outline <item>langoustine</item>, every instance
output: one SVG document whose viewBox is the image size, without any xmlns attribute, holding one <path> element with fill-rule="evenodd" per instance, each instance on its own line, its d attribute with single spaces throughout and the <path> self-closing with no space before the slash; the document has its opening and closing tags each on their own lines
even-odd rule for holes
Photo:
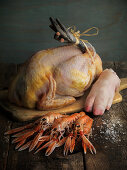
<svg viewBox="0 0 127 170">
<path fill-rule="evenodd" d="M 28 148 L 29 152 L 35 149 L 35 153 L 37 153 L 42 150 L 42 149 L 47 148 L 45 155 L 48 156 L 53 152 L 56 147 L 61 147 L 64 143 L 64 155 L 68 155 L 68 151 L 73 152 L 75 147 L 75 141 L 80 138 L 82 140 L 82 144 L 84 151 L 85 154 L 87 146 L 90 149 L 91 153 L 96 153 L 96 150 L 92 144 L 89 140 L 89 137 L 93 121 L 93 119 L 92 119 L 83 112 L 79 112 L 81 113 L 75 113 L 71 115 L 65 115 L 58 113 L 49 113 L 39 119 L 33 123 L 14 129 L 11 130 L 5 133 L 5 135 L 12 135 L 15 139 L 12 140 L 12 143 L 16 143 L 17 144 L 15 148 L 16 150 L 17 148 L 19 152 Z"/>
</svg>

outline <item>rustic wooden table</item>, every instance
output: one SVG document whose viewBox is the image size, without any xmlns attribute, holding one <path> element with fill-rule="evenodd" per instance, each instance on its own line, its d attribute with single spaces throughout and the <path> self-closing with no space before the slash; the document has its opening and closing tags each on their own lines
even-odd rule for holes
<svg viewBox="0 0 127 170">
<path fill-rule="evenodd" d="M 50 169 L 59 170 L 78 170 L 86 169 L 89 170 L 96 170 L 100 169 L 107 170 L 117 170 L 115 169 L 123 170 L 127 170 L 127 90 L 123 90 L 121 93 L 123 97 L 123 102 L 113 105 L 109 112 L 107 110 L 103 116 L 94 117 L 93 132 L 90 140 L 94 145 L 97 151 L 97 155 L 93 155 L 88 151 L 86 155 L 84 155 L 82 150 L 79 146 L 74 153 L 67 156 L 63 156 L 63 148 L 57 148 L 49 157 L 45 157 L 43 151 L 35 155 L 31 152 L 25 151 L 19 152 L 14 150 L 14 145 L 11 144 L 11 140 L 9 136 L 4 136 L 4 132 L 12 128 L 17 127 L 24 124 L 20 122 L 16 122 L 13 118 L 9 117 L 7 112 L 0 108 L 0 170 L 30 170 Z M 0 90 L 7 89 L 13 76 L 17 73 L 17 66 L 14 64 L 4 64 L 0 63 Z M 117 72 L 118 76 L 121 78 L 127 77 L 127 63 L 119 63 L 107 62 L 109 63 L 104 63 L 103 68 L 113 68 L 113 70 Z"/>
</svg>

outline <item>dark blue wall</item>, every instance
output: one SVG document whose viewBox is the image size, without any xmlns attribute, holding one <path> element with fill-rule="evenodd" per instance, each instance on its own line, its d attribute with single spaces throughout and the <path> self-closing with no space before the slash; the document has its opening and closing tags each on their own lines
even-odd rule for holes
<svg viewBox="0 0 127 170">
<path fill-rule="evenodd" d="M 0 3 L 0 61 L 5 62 L 12 62 L 19 63 L 23 62 L 34 53 L 39 50 L 57 46 L 62 45 L 53 39 L 53 33 L 48 26 L 49 26 L 49 16 L 57 17 L 67 26 L 75 25 L 81 32 L 90 27 L 94 26 L 98 27 L 100 31 L 98 36 L 90 37 L 84 37 L 84 39 L 87 38 L 93 45 L 102 58 L 103 61 L 110 61 L 108 60 L 117 61 L 127 61 L 127 0 L 64 0 L 1 0 Z"/>
</svg>

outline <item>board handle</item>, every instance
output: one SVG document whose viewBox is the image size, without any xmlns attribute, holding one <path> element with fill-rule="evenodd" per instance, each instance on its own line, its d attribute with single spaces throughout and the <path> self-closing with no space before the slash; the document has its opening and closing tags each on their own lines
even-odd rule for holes
<svg viewBox="0 0 127 170">
<path fill-rule="evenodd" d="M 118 92 L 117 91 L 114 97 L 112 105 L 113 104 L 118 103 L 122 101 L 122 95 Z M 127 78 L 123 78 L 119 79 L 121 80 L 119 91 L 123 90 L 127 88 Z"/>
</svg>

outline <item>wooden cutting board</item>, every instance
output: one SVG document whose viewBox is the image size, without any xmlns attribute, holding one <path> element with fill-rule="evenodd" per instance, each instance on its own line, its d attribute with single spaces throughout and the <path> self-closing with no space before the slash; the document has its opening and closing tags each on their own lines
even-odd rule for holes
<svg viewBox="0 0 127 170">
<path fill-rule="evenodd" d="M 25 108 L 16 106 L 16 105 L 9 103 L 8 98 L 7 100 L 7 95 L 8 91 L 6 90 L 7 91 L 3 90 L 5 91 L 0 91 L 0 106 L 5 110 L 9 112 L 7 113 L 12 115 L 12 116 L 20 121 L 27 121 L 32 119 L 43 115 L 51 111 L 42 111 L 30 109 Z M 56 112 L 69 114 L 70 113 L 76 112 L 80 111 L 84 109 L 84 106 L 85 100 L 89 92 L 90 91 L 86 91 L 86 93 L 81 97 L 77 99 L 75 103 L 72 104 L 65 107 L 54 110 L 52 110 L 52 112 L 56 113 Z M 121 81 L 120 87 L 120 91 L 127 88 L 127 78 L 122 78 Z M 122 97 L 120 93 L 116 93 L 113 102 L 113 104 L 118 103 L 122 101 Z"/>
</svg>

